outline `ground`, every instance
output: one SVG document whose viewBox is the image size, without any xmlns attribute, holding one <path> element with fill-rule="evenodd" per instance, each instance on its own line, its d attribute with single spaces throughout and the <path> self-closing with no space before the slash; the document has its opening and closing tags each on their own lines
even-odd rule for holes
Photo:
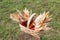
<svg viewBox="0 0 60 40">
<path fill-rule="evenodd" d="M 29 8 L 27 9 L 32 10 L 33 14 L 34 12 L 37 13 L 43 13 L 45 11 L 50 11 L 50 15 L 52 15 L 52 20 L 50 24 L 50 28 L 51 27 L 54 29 L 46 32 L 44 32 L 44 34 L 42 36 L 42 40 L 60 40 L 60 0 L 0 0 L 0 40 L 18 40 L 19 37 L 18 37 L 20 33 L 20 28 L 17 23 L 17 22 L 11 20 L 9 17 L 10 14 L 16 12 L 17 9 L 21 10 L 21 11 L 25 8 Z"/>
</svg>

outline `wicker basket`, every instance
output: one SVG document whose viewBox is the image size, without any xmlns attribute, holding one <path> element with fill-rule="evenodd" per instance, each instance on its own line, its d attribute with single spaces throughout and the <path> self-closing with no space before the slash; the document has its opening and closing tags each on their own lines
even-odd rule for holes
<svg viewBox="0 0 60 40">
<path fill-rule="evenodd" d="M 26 33 L 35 37 L 40 38 L 40 34 L 41 36 L 40 32 L 37 32 L 33 30 L 27 28 L 20 24 L 19 24 L 21 31 Z"/>
</svg>

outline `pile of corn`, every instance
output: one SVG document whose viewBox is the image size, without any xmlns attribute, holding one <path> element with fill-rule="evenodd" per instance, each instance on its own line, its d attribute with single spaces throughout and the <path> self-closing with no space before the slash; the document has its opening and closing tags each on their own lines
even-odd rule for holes
<svg viewBox="0 0 60 40">
<path fill-rule="evenodd" d="M 29 29 L 34 30 L 38 30 L 36 31 L 41 30 L 46 30 L 50 29 L 46 26 L 48 26 L 48 22 L 52 19 L 50 15 L 49 17 L 49 10 L 48 12 L 44 12 L 39 15 L 36 14 L 38 13 L 32 13 L 27 9 L 26 8 L 22 11 L 24 12 L 22 12 L 18 10 L 17 11 L 16 15 L 15 13 L 11 14 L 10 13 L 10 18 L 13 19 L 13 20 L 19 22 L 17 23 Z"/>
</svg>

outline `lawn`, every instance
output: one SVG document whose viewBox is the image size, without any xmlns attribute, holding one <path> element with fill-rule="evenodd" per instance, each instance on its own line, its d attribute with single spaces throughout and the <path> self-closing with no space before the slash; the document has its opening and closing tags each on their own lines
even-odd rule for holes
<svg viewBox="0 0 60 40">
<path fill-rule="evenodd" d="M 18 37 L 20 33 L 20 28 L 16 22 L 11 20 L 9 17 L 10 14 L 16 12 L 16 9 L 18 9 L 22 11 L 24 8 L 28 8 L 28 9 L 33 11 L 34 14 L 34 12 L 37 13 L 43 13 L 45 11 L 50 11 L 50 15 L 52 15 L 52 19 L 50 24 L 50 28 L 51 27 L 54 29 L 46 32 L 44 32 L 44 34 L 42 36 L 42 40 L 60 40 L 60 0 L 0 0 L 0 40 L 18 40 Z"/>
</svg>

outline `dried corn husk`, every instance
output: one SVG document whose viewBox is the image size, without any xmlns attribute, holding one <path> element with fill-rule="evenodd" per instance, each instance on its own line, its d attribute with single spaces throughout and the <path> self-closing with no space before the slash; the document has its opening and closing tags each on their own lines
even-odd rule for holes
<svg viewBox="0 0 60 40">
<path fill-rule="evenodd" d="M 10 18 L 14 20 L 15 21 L 19 22 L 20 16 L 19 18 L 18 14 L 10 14 Z"/>
</svg>

